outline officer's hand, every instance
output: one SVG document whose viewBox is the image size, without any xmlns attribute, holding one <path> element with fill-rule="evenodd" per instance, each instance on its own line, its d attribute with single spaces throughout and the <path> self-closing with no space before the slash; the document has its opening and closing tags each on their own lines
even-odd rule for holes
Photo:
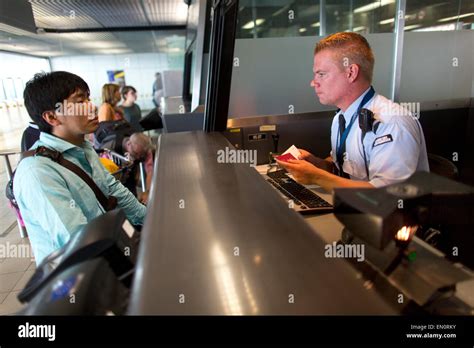
<svg viewBox="0 0 474 348">
<path fill-rule="evenodd" d="M 282 167 L 286 169 L 289 173 L 293 175 L 294 179 L 298 182 L 305 185 L 310 184 L 315 184 L 315 175 L 316 177 L 319 170 L 312 164 L 307 161 L 303 160 L 289 160 L 288 162 L 282 161 L 276 161 Z"/>
<path fill-rule="evenodd" d="M 311 162 L 310 159 L 311 158 L 315 156 L 311 154 L 311 153 L 303 149 L 299 148 L 298 149 L 301 154 L 298 159 L 302 160 L 306 160 Z"/>
</svg>

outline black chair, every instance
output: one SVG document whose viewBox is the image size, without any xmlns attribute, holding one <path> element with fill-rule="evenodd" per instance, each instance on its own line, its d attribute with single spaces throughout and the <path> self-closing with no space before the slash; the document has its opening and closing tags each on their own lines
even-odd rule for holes
<svg viewBox="0 0 474 348">
<path fill-rule="evenodd" d="M 459 171 L 455 164 L 445 158 L 441 156 L 430 153 L 428 153 L 428 159 L 430 170 L 430 172 L 434 173 L 452 180 L 457 180 L 459 176 Z"/>
<path fill-rule="evenodd" d="M 28 127 L 24 130 L 21 141 L 21 151 L 24 152 L 26 151 L 39 139 L 40 135 L 40 131 L 38 127 L 35 123 L 31 122 L 30 122 Z"/>
<path fill-rule="evenodd" d="M 144 131 L 150 130 L 161 129 L 163 128 L 163 124 L 162 119 L 160 113 L 157 108 L 154 108 L 149 114 L 139 121 L 140 124 Z"/>
</svg>

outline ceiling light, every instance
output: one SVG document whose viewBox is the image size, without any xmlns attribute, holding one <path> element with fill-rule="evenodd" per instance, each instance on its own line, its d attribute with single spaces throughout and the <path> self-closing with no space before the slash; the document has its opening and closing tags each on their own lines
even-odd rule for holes
<svg viewBox="0 0 474 348">
<path fill-rule="evenodd" d="M 380 7 L 395 3 L 395 0 L 380 0 L 382 1 L 377 1 L 369 4 L 367 5 L 362 6 L 355 9 L 354 12 L 355 13 L 367 12 L 375 9 Z"/>
<path fill-rule="evenodd" d="M 419 29 L 413 30 L 417 32 L 436 31 L 452 31 L 456 30 L 456 24 L 454 23 L 449 23 L 451 24 L 447 24 L 429 27 Z"/>
<path fill-rule="evenodd" d="M 302 33 L 307 31 L 307 29 L 305 28 L 300 28 L 299 31 L 300 32 Z"/>
<path fill-rule="evenodd" d="M 261 19 L 256 19 L 254 24 L 254 21 L 251 21 L 245 24 L 242 28 L 243 29 L 253 29 L 256 23 L 257 27 L 265 22 L 265 19 L 259 18 Z"/>
<path fill-rule="evenodd" d="M 386 19 L 379 22 L 379 24 L 383 25 L 386 24 L 392 23 L 396 20 L 393 18 L 388 18 L 390 19 Z M 415 19 L 416 17 L 416 15 L 405 15 L 405 20 Z"/>
<path fill-rule="evenodd" d="M 467 13 L 462 15 L 456 16 L 448 17 L 438 20 L 438 22 L 443 22 L 448 21 L 455 20 L 472 16 L 474 15 L 474 11 L 473 13 Z"/>
<path fill-rule="evenodd" d="M 186 21 L 188 14 L 188 6 L 183 2 L 177 6 L 176 15 L 176 21 Z"/>
<path fill-rule="evenodd" d="M 312 24 L 311 23 L 311 27 L 319 27 L 320 26 L 320 22 L 316 22 Z"/>
<path fill-rule="evenodd" d="M 390 19 L 386 19 L 379 22 L 379 24 L 383 25 L 386 24 L 392 23 L 394 22 L 394 18 L 388 18 Z"/>
<path fill-rule="evenodd" d="M 411 25 L 404 27 L 405 32 L 406 31 L 417 28 L 421 27 L 421 25 L 419 24 L 414 24 L 416 25 Z"/>
</svg>

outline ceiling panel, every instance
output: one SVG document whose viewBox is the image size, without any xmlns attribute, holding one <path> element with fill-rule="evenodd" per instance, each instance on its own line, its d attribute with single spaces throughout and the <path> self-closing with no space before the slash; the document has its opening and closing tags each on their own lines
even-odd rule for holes
<svg viewBox="0 0 474 348">
<path fill-rule="evenodd" d="M 143 4 L 151 25 L 182 25 L 186 24 L 187 14 L 187 6 L 183 0 L 144 0 Z"/>
<path fill-rule="evenodd" d="M 172 30 L 114 31 L 80 32 L 81 29 L 100 29 L 125 27 L 176 26 L 186 25 L 187 7 L 183 0 L 29 0 L 32 5 L 33 13 L 37 27 L 41 29 L 78 30 L 79 32 L 68 33 L 53 33 L 41 30 L 36 34 L 6 26 L 0 26 L 0 50 L 18 52 L 41 56 L 135 53 L 156 52 L 174 52 L 184 48 L 184 29 Z"/>
<path fill-rule="evenodd" d="M 36 24 L 39 28 L 71 29 L 105 28 L 122 27 L 134 27 L 169 25 L 185 25 L 187 17 L 187 6 L 183 0 L 71 0 L 30 0 Z"/>
</svg>

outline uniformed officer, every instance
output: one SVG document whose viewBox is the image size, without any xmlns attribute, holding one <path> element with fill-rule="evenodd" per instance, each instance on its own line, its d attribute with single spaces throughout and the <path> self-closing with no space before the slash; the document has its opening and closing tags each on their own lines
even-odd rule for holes
<svg viewBox="0 0 474 348">
<path fill-rule="evenodd" d="M 300 149 L 301 153 L 300 159 L 286 162 L 278 161 L 280 165 L 288 170 L 299 183 L 306 184 L 317 184 L 329 191 L 342 187 L 380 187 L 405 180 L 416 171 L 429 171 L 425 141 L 422 129 L 416 116 L 405 108 L 376 93 L 371 85 L 373 72 L 374 60 L 373 52 L 365 38 L 357 33 L 343 32 L 328 36 L 317 43 L 314 53 L 313 79 L 311 83 L 322 105 L 336 105 L 339 109 L 333 120 L 331 131 L 331 155 L 325 159 L 318 158 L 307 151 Z"/>
</svg>

